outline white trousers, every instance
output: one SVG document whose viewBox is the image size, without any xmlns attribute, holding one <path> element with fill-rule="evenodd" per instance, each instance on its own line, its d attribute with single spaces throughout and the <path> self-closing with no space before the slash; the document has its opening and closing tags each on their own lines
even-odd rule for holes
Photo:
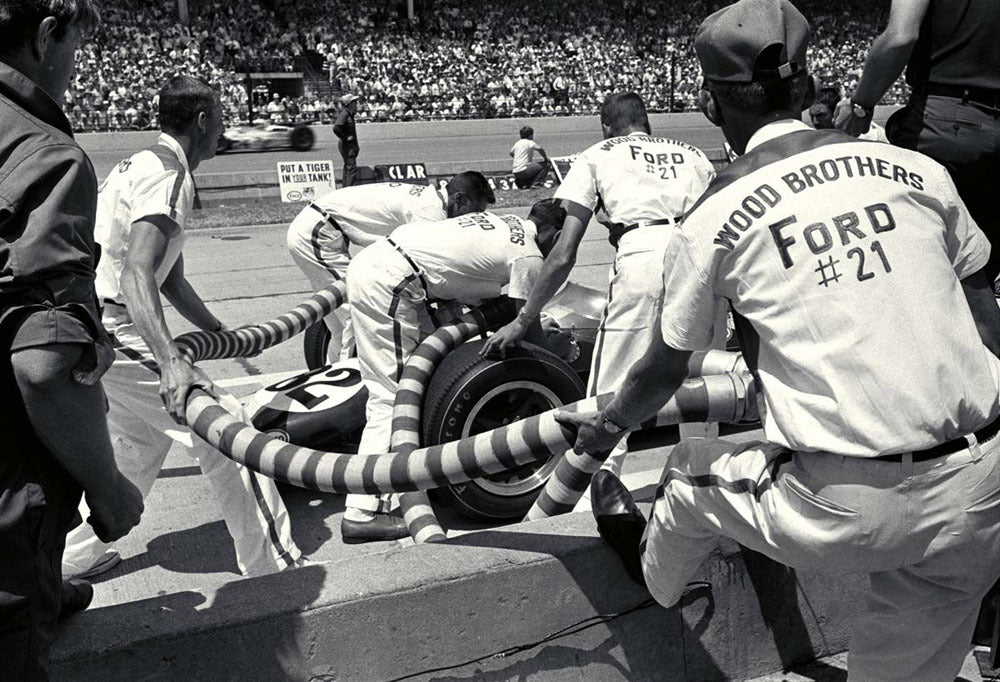
<svg viewBox="0 0 1000 682">
<path fill-rule="evenodd" d="M 106 316 L 105 323 L 116 345 L 115 361 L 102 380 L 109 404 L 108 423 L 116 461 L 121 471 L 146 498 L 172 445 L 178 442 L 197 463 L 211 485 L 213 494 L 234 544 L 239 568 L 243 575 L 252 576 L 274 573 L 293 565 L 302 554 L 291 538 L 290 519 L 274 482 L 225 457 L 186 427 L 176 424 L 166 412 L 158 393 L 159 369 L 151 353 L 131 322 L 120 324 Z M 89 523 L 84 523 L 68 534 L 64 559 L 64 573 L 84 570 L 95 564 L 112 545 L 99 541 Z M 236 415 L 242 410 L 235 398 L 229 397 L 230 404 L 224 406 Z M 83 502 L 79 511 L 85 521 L 89 515 L 89 510 Z"/>
<path fill-rule="evenodd" d="M 286 243 L 293 260 L 309 281 L 313 291 L 318 291 L 345 277 L 351 259 L 347 242 L 341 232 L 335 228 L 319 213 L 308 206 L 300 212 L 290 225 L 286 237 Z M 324 319 L 331 335 L 327 356 L 330 363 L 350 357 L 354 349 L 354 334 L 351 326 L 349 304 L 345 303 Z"/>
<path fill-rule="evenodd" d="M 824 453 L 797 453 L 769 443 L 735 444 L 715 439 L 688 439 L 674 447 L 655 495 L 642 562 L 647 585 L 659 604 L 673 606 L 721 536 L 728 537 L 783 564 L 828 573 L 869 573 L 870 584 L 865 611 L 855 623 L 848 661 L 849 679 L 869 682 L 888 680 L 952 682 L 968 652 L 981 600 L 1000 572 L 1000 436 L 980 445 L 971 437 L 973 445 L 950 455 L 915 464 L 907 453 L 900 463 L 847 457 Z"/>
<path fill-rule="evenodd" d="M 360 453 L 385 453 L 390 449 L 392 410 L 399 378 L 406 361 L 431 329 L 430 317 L 427 312 L 425 290 L 419 274 L 389 242 L 383 240 L 372 244 L 357 255 L 348 268 L 347 287 L 361 376 L 369 393 L 366 409 L 366 423 L 359 447 Z M 347 495 L 346 507 L 371 511 L 386 511 L 396 506 L 396 496 Z"/>
<path fill-rule="evenodd" d="M 598 328 L 586 395 L 591 396 L 619 390 L 631 367 L 646 351 L 652 341 L 659 337 L 660 317 L 663 301 L 663 256 L 666 243 L 663 230 L 676 229 L 671 226 L 654 226 L 635 230 L 622 237 L 610 271 L 607 302 Z M 619 476 L 627 453 L 627 437 L 623 437 L 605 462 L 603 467 Z M 717 435 L 717 425 L 681 424 L 681 437 Z"/>
</svg>

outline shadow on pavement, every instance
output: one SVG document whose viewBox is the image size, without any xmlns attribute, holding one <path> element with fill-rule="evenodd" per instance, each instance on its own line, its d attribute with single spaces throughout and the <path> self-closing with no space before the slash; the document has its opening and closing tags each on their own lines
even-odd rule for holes
<svg viewBox="0 0 1000 682">
<path fill-rule="evenodd" d="M 315 553 L 334 537 L 329 526 L 330 520 L 333 516 L 344 512 L 345 495 L 321 492 L 279 483 L 278 488 L 287 508 L 291 522 L 291 530 L 292 538 L 304 555 L 308 556 Z"/>
</svg>

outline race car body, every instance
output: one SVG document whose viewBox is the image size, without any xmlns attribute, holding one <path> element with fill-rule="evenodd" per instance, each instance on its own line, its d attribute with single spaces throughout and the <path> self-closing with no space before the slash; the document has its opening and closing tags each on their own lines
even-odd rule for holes
<svg viewBox="0 0 1000 682">
<path fill-rule="evenodd" d="M 525 344 L 502 358 L 486 359 L 479 356 L 482 340 L 471 341 L 449 353 L 435 373 L 425 395 L 421 434 L 428 445 L 476 434 L 583 398 L 604 298 L 602 291 L 570 283 L 551 300 L 544 313 L 559 326 L 549 331 L 549 350 Z M 300 446 L 340 452 L 356 452 L 365 421 L 366 390 L 355 358 L 316 368 L 259 390 L 245 407 L 256 429 Z M 482 520 L 514 519 L 524 515 L 555 466 L 554 461 L 540 465 L 531 465 L 440 491 L 466 515 Z"/>
</svg>

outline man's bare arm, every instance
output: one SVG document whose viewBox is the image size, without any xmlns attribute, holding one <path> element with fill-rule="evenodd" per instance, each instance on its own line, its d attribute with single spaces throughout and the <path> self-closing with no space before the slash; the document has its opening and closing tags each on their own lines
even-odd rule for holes
<svg viewBox="0 0 1000 682">
<path fill-rule="evenodd" d="M 928 8 L 930 0 L 892 0 L 887 27 L 874 41 L 867 56 L 860 81 L 853 96 L 854 100 L 862 105 L 875 107 L 902 72 L 908 61 L 918 37 L 921 24 Z M 857 119 L 849 109 L 845 109 L 834 123 L 839 129 L 855 135 L 867 132 L 872 118 Z"/>
<path fill-rule="evenodd" d="M 127 302 L 128 311 L 141 336 L 149 347 L 161 369 L 160 395 L 168 412 L 176 422 L 183 424 L 186 398 L 191 387 L 196 384 L 214 394 L 211 382 L 182 356 L 173 341 L 165 320 L 155 277 L 156 269 L 165 257 L 171 229 L 181 229 L 173 221 L 163 220 L 155 222 L 140 220 L 133 224 L 128 251 L 121 276 L 121 286 Z"/>
<path fill-rule="evenodd" d="M 208 309 L 201 298 L 187 279 L 184 274 L 183 256 L 181 254 L 160 289 L 168 300 L 184 318 L 197 327 L 205 331 L 215 331 L 223 329 L 223 325 Z"/>
<path fill-rule="evenodd" d="M 593 212 L 589 209 L 572 201 L 564 201 L 567 212 L 561 235 L 546 258 L 538 278 L 527 300 L 515 320 L 505 326 L 488 339 L 481 352 L 484 355 L 497 351 L 502 354 L 508 346 L 516 344 L 523 338 L 531 322 L 539 317 L 542 309 L 567 279 L 575 264 L 578 250 Z"/>
<path fill-rule="evenodd" d="M 664 343 L 658 334 L 642 356 L 631 367 L 623 385 L 614 398 L 601 412 L 579 413 L 560 412 L 555 416 L 559 422 L 578 427 L 577 439 L 574 449 L 578 452 L 594 453 L 610 451 L 626 432 L 611 434 L 602 426 L 605 418 L 619 426 L 632 429 L 651 417 L 670 399 L 688 376 L 688 363 L 692 352 L 674 349 Z"/>
<path fill-rule="evenodd" d="M 961 283 L 974 320 L 983 343 L 994 355 L 1000 357 L 1000 309 L 997 304 L 992 285 L 984 271 L 980 271 L 963 279 Z"/>
</svg>

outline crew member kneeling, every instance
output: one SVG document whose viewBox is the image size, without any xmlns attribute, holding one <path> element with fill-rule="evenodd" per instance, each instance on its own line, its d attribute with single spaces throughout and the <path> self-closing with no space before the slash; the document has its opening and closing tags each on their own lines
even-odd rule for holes
<svg viewBox="0 0 1000 682">
<path fill-rule="evenodd" d="M 369 393 L 366 411 L 367 421 L 359 447 L 360 453 L 380 453 L 389 451 L 392 408 L 399 377 L 406 362 L 430 327 L 426 305 L 432 300 L 447 300 L 471 306 L 500 295 L 502 287 L 508 286 L 508 295 L 521 306 L 530 291 L 565 217 L 565 211 L 554 202 L 547 200 L 534 204 L 527 220 L 510 215 L 500 216 L 487 212 L 471 213 L 436 223 L 414 223 L 400 227 L 356 256 L 348 267 L 347 284 L 361 373 Z M 402 518 L 387 514 L 395 502 L 391 495 L 377 500 L 365 495 L 348 495 L 341 533 L 346 543 L 400 538 L 408 534 Z M 470 202 L 486 203 L 482 200 L 491 193 L 485 179 L 477 173 L 481 182 L 468 188 Z M 536 337 L 541 337 L 541 329 L 536 320 Z"/>
<path fill-rule="evenodd" d="M 593 483 L 595 513 L 602 533 L 662 605 L 672 606 L 722 535 L 792 567 L 839 573 L 866 572 L 871 576 L 866 608 L 856 621 L 848 665 L 852 680 L 954 680 L 966 655 L 980 600 L 1000 572 L 1000 467 L 998 463 L 1000 314 L 983 271 L 991 250 L 942 166 L 921 154 L 809 128 L 799 120 L 806 88 L 805 56 L 810 27 L 800 13 L 786 0 L 741 0 L 704 20 L 694 44 L 706 78 L 705 112 L 742 156 L 717 177 L 666 249 L 665 288 L 678 294 L 664 301 L 660 338 L 632 368 L 621 391 L 602 413 L 559 416 L 566 423 L 579 423 L 578 451 L 607 452 L 624 430 L 651 415 L 684 380 L 688 355 L 710 343 L 714 310 L 728 300 L 734 310 L 746 359 L 757 379 L 765 442 L 735 443 L 712 439 L 685 440 L 674 448 L 659 485 L 643 544 L 639 540 L 644 522 L 626 490 L 609 472 L 599 472 Z"/>
</svg>

